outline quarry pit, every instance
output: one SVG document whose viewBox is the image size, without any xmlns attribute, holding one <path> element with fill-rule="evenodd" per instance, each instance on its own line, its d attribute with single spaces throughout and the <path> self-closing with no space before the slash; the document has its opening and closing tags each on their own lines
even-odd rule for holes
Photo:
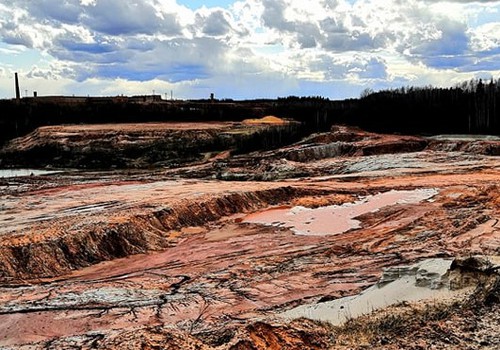
<svg viewBox="0 0 500 350">
<path fill-rule="evenodd" d="M 211 349 L 358 349 L 369 344 L 374 348 L 428 348 L 432 346 L 458 348 L 498 348 L 498 302 L 453 311 L 442 318 L 429 319 L 421 330 L 401 338 L 393 334 L 389 339 L 366 335 L 360 343 L 346 338 L 345 327 L 359 317 L 373 317 L 364 324 L 372 324 L 378 315 L 351 314 L 335 325 L 303 318 L 312 312 L 292 313 L 301 308 L 341 308 L 326 303 L 364 296 L 375 288 L 416 276 L 426 262 L 440 260 L 445 268 L 438 275 L 442 284 L 418 288 L 436 289 L 447 288 L 458 293 L 441 293 L 438 301 L 448 305 L 466 305 L 471 295 L 477 296 L 479 286 L 498 299 L 498 258 L 500 254 L 500 141 L 493 139 L 466 139 L 373 134 L 359 129 L 338 126 L 289 145 L 258 152 L 236 150 L 250 141 L 256 122 L 243 126 L 212 124 L 193 127 L 188 125 L 104 126 L 47 127 L 7 144 L 1 152 L 10 166 L 27 167 L 34 154 L 38 154 L 37 164 L 50 172 L 0 178 L 0 346 L 11 349 L 94 348 L 157 347 Z M 403 315 L 410 302 L 417 309 L 430 302 L 434 294 L 421 292 L 422 298 L 403 299 L 376 308 L 394 315 Z M 92 166 L 104 150 L 111 162 L 128 166 L 102 170 Z M 87 167 L 59 169 L 63 159 L 76 159 Z M 433 339 L 425 336 L 425 327 L 435 328 L 434 321 L 442 326 Z M 173 147 L 177 137 L 190 142 L 182 151 Z M 461 327 L 465 319 L 475 319 L 475 327 Z M 174 157 L 175 166 L 162 158 L 168 155 Z M 274 135 L 267 124 L 259 131 Z M 141 166 L 154 159 L 154 168 Z M 116 163 L 124 154 L 128 155 L 125 163 Z M 477 257 L 466 264 L 464 257 Z M 78 142 L 67 141 L 78 135 Z"/>
</svg>

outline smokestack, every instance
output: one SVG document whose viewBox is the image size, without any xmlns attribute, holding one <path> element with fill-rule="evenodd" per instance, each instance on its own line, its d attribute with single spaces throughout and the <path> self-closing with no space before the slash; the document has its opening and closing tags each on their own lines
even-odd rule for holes
<svg viewBox="0 0 500 350">
<path fill-rule="evenodd" d="M 18 74 L 16 71 L 15 76 L 15 80 L 16 96 L 16 100 L 19 101 L 20 99 L 20 90 L 19 85 Z"/>
</svg>

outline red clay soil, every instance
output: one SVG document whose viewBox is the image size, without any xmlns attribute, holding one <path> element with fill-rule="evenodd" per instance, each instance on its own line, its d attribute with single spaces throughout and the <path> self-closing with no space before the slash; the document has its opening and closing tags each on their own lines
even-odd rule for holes
<svg viewBox="0 0 500 350">
<path fill-rule="evenodd" d="M 46 348 L 126 348 L 149 348 L 210 349 L 214 348 L 251 349 L 325 349 L 329 343 L 329 329 L 307 321 L 282 322 L 277 333 L 267 320 L 275 319 L 278 313 L 298 305 L 352 295 L 377 282 L 385 267 L 412 263 L 426 258 L 472 255 L 500 255 L 500 158 L 485 156 L 472 158 L 465 153 L 437 153 L 424 151 L 400 164 L 395 154 L 392 169 L 381 169 L 379 165 L 391 161 L 384 155 L 365 156 L 360 154 L 340 159 L 326 159 L 306 164 L 290 163 L 295 167 L 310 167 L 319 176 L 270 182 L 244 182 L 174 179 L 171 173 L 73 173 L 34 178 L 3 179 L 1 184 L 0 241 L 0 346 Z M 365 196 L 396 190 L 436 189 L 436 196 L 422 202 L 390 204 L 357 217 L 361 227 L 340 234 L 311 236 L 297 235 L 287 228 L 245 223 L 244 216 L 269 207 L 303 205 L 311 207 L 352 202 Z M 339 174 L 330 170 L 340 162 L 354 171 Z"/>
</svg>

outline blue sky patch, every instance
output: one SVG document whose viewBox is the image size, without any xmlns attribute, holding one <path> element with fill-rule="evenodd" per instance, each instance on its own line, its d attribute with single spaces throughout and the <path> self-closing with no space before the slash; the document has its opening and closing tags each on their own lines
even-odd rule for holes
<svg viewBox="0 0 500 350">
<path fill-rule="evenodd" d="M 447 86 L 485 73 L 500 79 L 500 1 L 419 1 L 379 0 L 316 1 L 290 0 L 217 0 L 205 1 L 183 0 L 170 1 L 128 0 L 61 1 L 55 0 L 9 0 L 8 6 L 0 6 L 0 98 L 12 98 L 12 75 L 19 71 L 24 86 L 60 95 L 86 91 L 88 95 L 115 94 L 134 94 L 145 91 L 174 91 L 177 98 L 205 97 L 209 91 L 222 98 L 273 98 L 289 94 L 299 96 L 320 95 L 332 98 L 357 97 L 364 88 L 396 88 L 402 85 L 422 85 Z"/>
<path fill-rule="evenodd" d="M 190 8 L 194 10 L 199 8 L 203 6 L 208 7 L 221 7 L 226 8 L 230 5 L 234 3 L 236 0 L 210 0 L 206 1 L 188 0 L 179 0 L 178 3 Z"/>
</svg>

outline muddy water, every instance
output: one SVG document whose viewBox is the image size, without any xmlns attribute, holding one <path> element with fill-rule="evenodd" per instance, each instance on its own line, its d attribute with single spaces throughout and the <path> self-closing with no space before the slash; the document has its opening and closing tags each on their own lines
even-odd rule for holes
<svg viewBox="0 0 500 350">
<path fill-rule="evenodd" d="M 444 259 L 429 259 L 413 266 L 397 267 L 389 269 L 385 272 L 381 282 L 367 289 L 358 295 L 341 298 L 327 302 L 300 306 L 283 313 L 282 316 L 288 319 L 295 319 L 303 317 L 328 322 L 335 325 L 340 325 L 349 320 L 401 302 L 414 302 L 424 300 L 428 302 L 451 300 L 470 291 L 470 288 L 459 290 L 452 290 L 448 288 L 447 274 L 452 261 Z"/>
<path fill-rule="evenodd" d="M 275 226 L 288 228 L 298 235 L 334 235 L 343 233 L 353 229 L 361 228 L 361 222 L 355 218 L 366 213 L 378 211 L 379 209 L 396 204 L 414 204 L 431 198 L 439 192 L 435 189 L 417 189 L 415 190 L 404 190 L 398 191 L 394 190 L 363 198 L 353 203 L 349 203 L 341 205 L 334 205 L 312 209 L 299 206 L 291 208 L 276 208 L 248 215 L 243 220 L 243 222 L 261 224 L 269 226 Z"/>
</svg>

